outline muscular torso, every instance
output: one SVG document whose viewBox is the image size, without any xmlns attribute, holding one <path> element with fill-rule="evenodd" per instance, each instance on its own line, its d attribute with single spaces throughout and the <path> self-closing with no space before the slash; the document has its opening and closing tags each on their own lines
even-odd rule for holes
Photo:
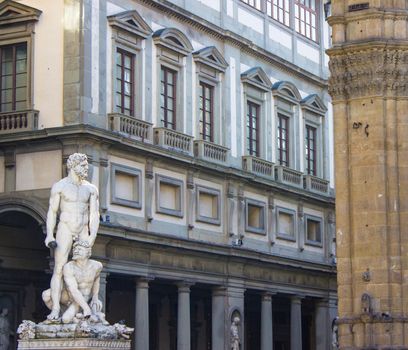
<svg viewBox="0 0 408 350">
<path fill-rule="evenodd" d="M 64 274 L 68 273 L 72 275 L 75 279 L 77 283 L 77 287 L 88 303 L 91 296 L 92 289 L 97 275 L 101 272 L 102 266 L 99 262 L 90 259 L 85 267 L 79 266 L 73 261 L 69 262 L 64 268 Z"/>
<path fill-rule="evenodd" d="M 59 218 L 62 223 L 68 226 L 68 227 L 73 234 L 78 234 L 87 227 L 89 219 L 89 204 L 90 198 L 94 193 L 94 189 L 92 185 L 85 181 L 79 185 L 74 184 L 67 179 L 63 179 L 60 184 L 60 188 L 59 192 L 60 196 L 60 214 Z"/>
</svg>

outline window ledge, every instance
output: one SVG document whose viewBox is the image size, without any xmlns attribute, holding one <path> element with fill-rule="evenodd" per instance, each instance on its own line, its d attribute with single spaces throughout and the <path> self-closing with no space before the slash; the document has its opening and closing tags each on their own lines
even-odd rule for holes
<svg viewBox="0 0 408 350">
<path fill-rule="evenodd" d="M 148 122 L 132 117 L 119 113 L 112 113 L 108 114 L 109 122 L 109 127 L 111 131 L 118 132 L 127 136 L 144 142 L 151 143 L 153 138 L 152 124 Z"/>
<path fill-rule="evenodd" d="M 274 173 L 274 163 L 265 160 L 254 156 L 246 155 L 248 156 L 242 156 L 242 165 L 243 169 L 249 172 L 268 177 L 273 177 Z"/>
<path fill-rule="evenodd" d="M 229 148 L 207 141 L 203 140 L 194 140 L 194 156 L 201 159 L 225 165 L 227 163 L 229 154 Z"/>
<path fill-rule="evenodd" d="M 188 155 L 192 155 L 192 143 L 193 137 L 189 135 L 170 129 L 163 127 L 154 127 L 154 144 L 155 144 L 167 149 L 188 154 Z"/>
<path fill-rule="evenodd" d="M 18 111 L 4 112 L 0 113 L 0 134 L 14 133 L 24 131 L 32 131 L 38 129 L 38 120 L 39 110 L 21 110 L 23 111 Z"/>
<path fill-rule="evenodd" d="M 279 182 L 300 188 L 303 188 L 303 173 L 293 169 L 280 165 L 276 165 L 275 168 L 275 172 L 276 180 Z"/>
<path fill-rule="evenodd" d="M 324 194 L 328 195 L 329 193 L 329 181 L 312 175 L 303 175 L 304 181 L 304 186 L 306 190 L 317 193 L 322 194 Z"/>
<path fill-rule="evenodd" d="M 316 241 L 306 240 L 305 243 L 305 245 L 321 248 L 323 247 L 323 246 L 322 242 Z"/>
<path fill-rule="evenodd" d="M 284 240 L 292 242 L 296 242 L 296 238 L 294 236 L 282 233 L 277 233 L 276 238 L 282 240 Z"/>
</svg>

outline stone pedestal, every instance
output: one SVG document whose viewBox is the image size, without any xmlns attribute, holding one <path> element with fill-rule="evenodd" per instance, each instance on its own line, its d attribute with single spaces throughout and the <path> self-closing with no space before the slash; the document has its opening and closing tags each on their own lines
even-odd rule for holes
<svg viewBox="0 0 408 350">
<path fill-rule="evenodd" d="M 37 339 L 19 340 L 18 349 L 43 350 L 69 350 L 67 349 L 84 350 L 92 349 L 99 350 L 109 350 L 114 349 L 131 350 L 131 340 L 113 339 L 100 339 L 62 338 L 58 339 Z"/>
</svg>

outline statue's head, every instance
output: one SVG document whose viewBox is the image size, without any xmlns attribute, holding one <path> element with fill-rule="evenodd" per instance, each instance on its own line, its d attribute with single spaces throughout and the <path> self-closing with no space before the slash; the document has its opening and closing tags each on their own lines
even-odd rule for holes
<svg viewBox="0 0 408 350">
<path fill-rule="evenodd" d="M 234 324 L 238 325 L 240 322 L 240 318 L 237 316 L 233 318 L 233 320 Z"/>
<path fill-rule="evenodd" d="M 67 167 L 69 171 L 71 170 L 82 180 L 83 180 L 87 179 L 88 173 L 88 165 L 87 156 L 84 154 L 79 153 L 75 153 L 70 155 L 67 161 Z"/>
<path fill-rule="evenodd" d="M 72 259 L 75 260 L 82 260 L 90 258 L 91 254 L 91 247 L 87 241 L 77 240 L 73 245 L 73 255 Z"/>
</svg>

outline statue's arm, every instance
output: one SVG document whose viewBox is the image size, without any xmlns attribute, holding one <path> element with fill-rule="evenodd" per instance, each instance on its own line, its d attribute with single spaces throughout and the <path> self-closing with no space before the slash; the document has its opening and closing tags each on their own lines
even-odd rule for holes
<svg viewBox="0 0 408 350">
<path fill-rule="evenodd" d="M 74 275 L 72 270 L 68 263 L 66 264 L 63 269 L 63 273 L 64 281 L 65 285 L 73 299 L 82 309 L 85 315 L 90 315 L 91 313 L 90 307 L 80 291 L 79 291 L 77 282 Z"/>
<path fill-rule="evenodd" d="M 52 186 L 50 198 L 49 203 L 49 207 L 47 215 L 47 220 L 46 225 L 47 233 L 45 241 L 45 245 L 48 246 L 49 243 L 55 240 L 54 235 L 54 229 L 56 224 L 57 216 L 58 211 L 60 202 L 60 187 L 59 183 L 57 183 Z"/>
<path fill-rule="evenodd" d="M 99 225 L 99 200 L 98 189 L 94 186 L 92 186 L 92 192 L 90 197 L 89 210 L 90 210 L 89 217 L 89 231 L 90 235 L 89 240 L 90 245 L 93 246 L 98 231 Z"/>
</svg>

